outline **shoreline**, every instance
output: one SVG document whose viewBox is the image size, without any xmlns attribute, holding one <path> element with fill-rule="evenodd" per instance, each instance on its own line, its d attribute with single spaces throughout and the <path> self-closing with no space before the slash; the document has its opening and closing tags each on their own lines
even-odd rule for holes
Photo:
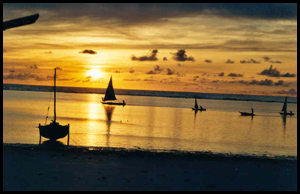
<svg viewBox="0 0 300 194">
<path fill-rule="evenodd" d="M 40 191 L 44 190 L 53 191 L 77 191 L 81 190 L 92 191 L 180 191 L 198 190 L 219 191 L 225 190 L 232 191 L 258 191 L 262 190 L 275 191 L 292 191 L 297 190 L 297 157 L 293 160 L 280 158 L 234 157 L 230 156 L 226 157 L 209 153 L 186 153 L 173 151 L 169 152 L 158 152 L 136 149 L 108 148 L 76 147 L 56 147 L 28 145 L 8 144 L 3 143 L 3 191 Z"/>
<path fill-rule="evenodd" d="M 285 95 L 276 95 L 270 96 L 256 95 L 221 93 L 199 93 L 195 92 L 173 91 L 146 90 L 126 89 L 119 89 L 115 88 L 116 93 L 119 95 L 137 96 L 156 97 L 179 98 L 194 98 L 197 94 L 199 99 L 216 100 L 244 101 L 250 101 L 272 103 L 272 102 L 279 103 L 283 103 Z M 33 85 L 11 84 L 3 84 L 3 90 L 22 91 L 46 92 L 50 92 L 53 86 L 39 85 Z M 67 93 L 71 93 L 96 94 L 105 94 L 106 88 L 73 87 L 61 86 L 57 86 L 57 92 Z M 297 104 L 297 96 L 292 96 L 290 98 L 296 100 L 288 103 L 293 103 Z M 258 98 L 272 98 L 268 100 L 262 100 Z M 270 100 L 273 98 L 277 98 L 277 100 Z"/>
<path fill-rule="evenodd" d="M 297 156 L 287 156 L 283 155 L 279 156 L 275 155 L 276 156 L 264 154 L 263 155 L 247 154 L 220 153 L 216 153 L 209 151 L 186 151 L 174 150 L 152 149 L 142 149 L 138 147 L 136 148 L 129 148 L 107 147 L 85 146 L 76 146 L 72 145 L 68 146 L 67 145 L 56 142 L 53 143 L 47 140 L 47 144 L 43 145 L 44 144 L 34 144 L 12 143 L 3 143 L 3 147 L 7 147 L 26 150 L 27 149 L 34 150 L 32 149 L 39 150 L 51 150 L 67 152 L 88 153 L 113 153 L 117 155 L 123 155 L 125 154 L 130 155 L 134 155 L 145 156 L 143 155 L 154 156 L 156 155 L 161 156 L 177 157 L 198 158 L 229 158 L 233 159 L 264 160 L 268 160 L 297 161 Z"/>
</svg>

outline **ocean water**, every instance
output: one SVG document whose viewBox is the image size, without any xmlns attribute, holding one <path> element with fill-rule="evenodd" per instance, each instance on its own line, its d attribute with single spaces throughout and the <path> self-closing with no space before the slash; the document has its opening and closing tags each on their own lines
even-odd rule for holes
<svg viewBox="0 0 300 194">
<path fill-rule="evenodd" d="M 283 117 L 278 114 L 284 102 L 264 102 L 256 100 L 239 101 L 231 100 L 199 99 L 197 103 L 208 110 L 195 113 L 191 108 L 194 104 L 194 98 L 178 98 L 147 96 L 117 95 L 119 101 L 126 100 L 127 106 L 109 106 L 99 103 L 104 94 L 82 93 L 59 93 L 57 95 L 57 122 L 63 125 L 70 124 L 70 145 L 79 146 L 126 148 L 190 151 L 198 151 L 220 153 L 278 156 L 297 156 L 297 102 L 288 103 L 288 111 L 292 110 L 296 115 Z M 3 90 L 3 143 L 39 144 L 39 131 L 37 127 L 39 123 L 45 124 L 48 106 L 50 105 L 48 124 L 53 117 L 53 92 Z M 257 116 L 249 117 L 240 116 L 239 111 L 251 112 L 251 105 Z M 57 140 L 66 146 L 67 138 Z M 48 139 L 42 138 L 41 143 L 46 143 Z"/>
</svg>

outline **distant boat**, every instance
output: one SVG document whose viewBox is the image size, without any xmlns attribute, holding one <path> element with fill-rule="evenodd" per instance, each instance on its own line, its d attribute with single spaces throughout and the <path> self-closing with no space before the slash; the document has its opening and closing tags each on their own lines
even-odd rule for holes
<svg viewBox="0 0 300 194">
<path fill-rule="evenodd" d="M 7 29 L 13 28 L 17 27 L 31 24 L 35 23 L 38 18 L 39 18 L 39 14 L 38 13 L 36 14 L 24 17 L 11 20 L 3 22 L 3 31 L 5 31 Z"/>
<path fill-rule="evenodd" d="M 253 108 L 251 108 L 252 112 L 251 113 L 245 112 L 240 112 L 241 116 L 255 116 Z"/>
<path fill-rule="evenodd" d="M 194 108 L 191 109 L 195 111 L 196 111 L 200 110 L 198 111 L 206 111 L 206 109 L 205 109 L 201 106 L 200 105 L 200 109 L 197 103 L 197 99 L 195 97 L 195 103 Z"/>
<path fill-rule="evenodd" d="M 44 125 L 39 124 L 38 128 L 39 128 L 40 135 L 40 139 L 41 141 L 41 136 L 45 138 L 47 138 L 54 141 L 58 139 L 63 138 L 67 135 L 68 135 L 68 145 L 69 143 L 69 124 L 64 126 L 58 124 L 60 123 L 56 122 L 56 69 L 55 67 L 54 78 L 54 120 L 51 121 L 53 122 L 47 125 L 46 124 Z M 48 118 L 48 115 L 47 116 Z"/>
<path fill-rule="evenodd" d="M 117 100 L 115 94 L 112 82 L 112 76 L 111 76 L 104 98 L 102 98 L 102 104 L 115 105 L 121 105 L 125 106 L 126 105 L 125 101 L 121 102 L 115 101 Z"/>
<path fill-rule="evenodd" d="M 284 104 L 280 113 L 280 114 L 284 116 L 289 115 L 291 116 L 295 114 L 291 112 L 293 111 L 287 112 L 287 98 L 286 96 Z"/>
</svg>

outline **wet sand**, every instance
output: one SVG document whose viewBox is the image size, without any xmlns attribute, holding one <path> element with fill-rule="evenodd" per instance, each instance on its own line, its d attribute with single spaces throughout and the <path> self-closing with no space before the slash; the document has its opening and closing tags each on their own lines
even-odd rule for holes
<svg viewBox="0 0 300 194">
<path fill-rule="evenodd" d="M 297 159 L 271 159 L 252 157 L 227 157 L 211 154 L 199 154 L 156 153 L 138 150 L 106 149 L 95 150 L 86 148 L 50 148 L 46 146 L 30 146 L 3 144 L 3 191 L 104 191 L 175 191 L 203 190 L 216 191 L 221 191 L 225 190 L 236 191 L 244 191 L 248 190 L 263 191 L 297 191 Z"/>
</svg>

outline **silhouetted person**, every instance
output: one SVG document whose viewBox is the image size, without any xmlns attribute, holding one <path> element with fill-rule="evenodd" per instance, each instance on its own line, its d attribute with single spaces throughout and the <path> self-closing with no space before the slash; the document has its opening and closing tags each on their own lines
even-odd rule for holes
<svg viewBox="0 0 300 194">
<path fill-rule="evenodd" d="M 202 105 L 201 107 L 200 105 L 200 109 L 203 109 Z"/>
<path fill-rule="evenodd" d="M 290 111 L 290 114 L 292 114 L 292 111 Z"/>
<path fill-rule="evenodd" d="M 253 107 L 252 109 L 252 115 L 254 112 Z"/>
</svg>

